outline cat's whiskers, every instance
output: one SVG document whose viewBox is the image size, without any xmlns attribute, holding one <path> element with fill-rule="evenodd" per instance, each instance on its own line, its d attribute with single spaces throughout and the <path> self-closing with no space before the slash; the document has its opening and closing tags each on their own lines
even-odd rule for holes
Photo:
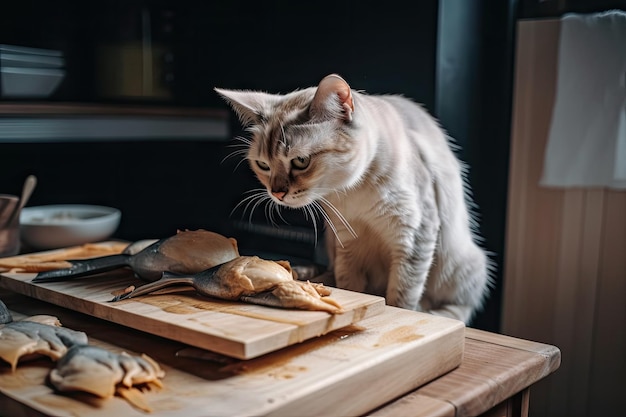
<svg viewBox="0 0 626 417">
<path fill-rule="evenodd" d="M 282 215 L 281 209 L 282 207 L 281 205 L 277 204 L 272 200 L 270 199 L 271 204 L 275 207 L 275 210 L 279 217 L 285 224 L 289 224 L 289 223 Z"/>
<path fill-rule="evenodd" d="M 335 237 L 342 248 L 344 247 L 343 243 L 339 237 L 337 229 L 329 216 L 320 204 L 319 202 L 315 201 L 311 203 L 310 207 L 314 207 L 322 216 L 323 217 L 335 236 Z"/>
<path fill-rule="evenodd" d="M 276 216 L 285 224 L 290 224 L 283 216 L 281 210 L 283 206 L 277 203 L 267 194 L 267 190 L 263 188 L 258 188 L 256 189 L 246 191 L 246 194 L 251 194 L 244 198 L 231 210 L 230 215 L 232 216 L 236 210 L 243 206 L 242 212 L 242 217 L 246 216 L 246 213 L 249 213 L 247 222 L 252 223 L 252 218 L 254 214 L 261 205 L 264 205 L 264 214 L 269 223 L 276 226 L 278 225 L 278 221 L 276 220 Z"/>
<path fill-rule="evenodd" d="M 236 165 L 234 169 L 235 170 L 245 161 L 247 160 L 248 149 L 252 143 L 250 139 L 240 136 L 234 139 L 243 143 L 237 143 L 226 145 L 231 148 L 238 148 L 227 155 L 222 159 L 220 163 L 222 164 L 231 158 L 237 157 L 241 157 L 239 161 Z"/>
<path fill-rule="evenodd" d="M 241 200 L 233 209 L 230 214 L 232 216 L 237 209 L 243 207 L 242 217 L 249 213 L 247 222 L 252 223 L 252 218 L 254 213 L 260 206 L 264 204 L 264 213 L 267 220 L 274 225 L 278 224 L 275 217 L 276 214 L 283 223 L 288 224 L 288 222 L 282 215 L 282 206 L 271 199 L 264 188 L 258 188 L 245 192 L 250 194 Z M 341 247 L 345 247 L 339 235 L 338 230 L 331 217 L 324 208 L 325 205 L 343 225 L 353 237 L 357 237 L 356 233 L 342 214 L 327 199 L 320 195 L 316 195 L 317 199 L 308 205 L 301 207 L 306 217 L 310 219 L 314 229 L 315 241 L 317 241 L 319 229 L 316 212 L 325 220 Z"/>
<path fill-rule="evenodd" d="M 252 216 L 257 207 L 265 201 L 269 200 L 271 201 L 270 197 L 266 194 L 265 189 L 257 189 L 249 190 L 247 193 L 251 194 L 240 201 L 231 211 L 230 216 L 240 207 L 244 205 L 242 217 L 246 215 L 244 214 L 250 210 L 249 221 L 251 224 L 252 220 Z"/>
<path fill-rule="evenodd" d="M 250 208 L 249 222 L 252 223 L 252 217 L 257 208 L 262 204 L 265 204 L 265 217 L 269 220 L 274 224 L 273 218 L 270 214 L 270 209 L 273 203 L 271 199 L 264 193 L 260 193 L 260 195 L 256 198 L 254 203 L 251 209 Z M 245 207 L 247 211 L 248 207 L 252 201 Z M 245 215 L 245 209 L 244 212 Z"/>
<path fill-rule="evenodd" d="M 315 196 L 319 201 L 318 206 L 327 214 L 323 209 L 323 208 L 319 203 L 323 204 L 337 217 L 353 238 L 357 238 L 358 236 L 354 229 L 352 227 L 347 220 L 335 206 L 327 199 L 320 195 Z"/>
<path fill-rule="evenodd" d="M 283 223 L 288 224 L 287 220 L 282 216 L 281 210 L 282 206 L 278 204 L 269 197 L 266 202 L 265 213 L 266 218 L 273 226 L 278 226 L 278 222 L 275 220 L 273 212 L 274 214 L 275 212 Z"/>
<path fill-rule="evenodd" d="M 315 215 L 314 209 L 309 205 L 302 207 L 302 209 L 305 214 L 305 218 L 309 219 L 309 215 L 310 216 L 314 231 L 315 242 L 317 243 L 318 237 L 318 230 L 317 219 Z"/>
<path fill-rule="evenodd" d="M 346 196 L 348 195 L 348 190 L 344 189 L 340 189 L 342 190 L 332 190 L 337 197 L 341 196 L 339 195 Z"/>
</svg>

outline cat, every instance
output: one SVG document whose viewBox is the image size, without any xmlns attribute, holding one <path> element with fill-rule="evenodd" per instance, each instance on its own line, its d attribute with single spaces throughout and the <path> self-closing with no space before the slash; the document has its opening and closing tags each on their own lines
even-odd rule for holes
<svg viewBox="0 0 626 417">
<path fill-rule="evenodd" d="M 388 305 L 455 318 L 468 324 L 480 308 L 489 292 L 492 264 L 487 252 L 477 245 L 476 223 L 470 208 L 469 190 L 465 180 L 465 166 L 455 156 L 450 139 L 432 116 L 420 105 L 400 95 L 373 95 L 354 90 L 336 73 L 322 79 L 318 85 L 284 94 L 214 88 L 231 107 L 250 136 L 238 138 L 246 144 L 242 152 L 256 176 L 266 189 L 250 198 L 256 208 L 264 199 L 271 205 L 304 210 L 312 219 L 317 212 L 325 219 L 329 270 L 338 288 L 384 296 Z"/>
</svg>

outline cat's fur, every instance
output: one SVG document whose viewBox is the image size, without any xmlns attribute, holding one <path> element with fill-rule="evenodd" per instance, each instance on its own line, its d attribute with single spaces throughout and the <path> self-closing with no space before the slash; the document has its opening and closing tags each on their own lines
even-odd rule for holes
<svg viewBox="0 0 626 417">
<path fill-rule="evenodd" d="M 405 98 L 393 95 L 375 96 L 352 90 L 342 78 L 333 74 L 324 78 L 318 86 L 279 95 L 261 92 L 215 89 L 233 108 L 252 136 L 248 139 L 243 138 L 247 145 L 246 156 L 253 170 L 274 204 L 307 210 L 309 214 L 323 210 L 327 225 L 326 241 L 336 285 L 340 288 L 383 295 L 389 305 L 454 317 L 468 323 L 488 292 L 490 263 L 484 251 L 476 244 L 464 189 L 463 168 L 451 150 L 447 137 L 435 120 L 420 106 Z"/>
</svg>

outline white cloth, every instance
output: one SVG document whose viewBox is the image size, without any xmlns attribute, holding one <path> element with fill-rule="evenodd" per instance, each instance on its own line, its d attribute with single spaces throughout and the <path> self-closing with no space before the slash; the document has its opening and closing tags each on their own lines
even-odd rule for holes
<svg viewBox="0 0 626 417">
<path fill-rule="evenodd" d="M 606 12 L 591 14 L 565 14 L 561 21 L 559 47 L 557 89 L 548 141 L 544 159 L 543 174 L 539 184 L 551 187 L 606 187 L 626 190 L 626 11 L 612 10 Z"/>
</svg>

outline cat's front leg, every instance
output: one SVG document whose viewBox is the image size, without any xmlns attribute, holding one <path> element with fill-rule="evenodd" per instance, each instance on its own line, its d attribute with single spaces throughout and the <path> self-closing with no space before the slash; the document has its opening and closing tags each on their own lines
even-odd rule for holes
<svg viewBox="0 0 626 417">
<path fill-rule="evenodd" d="M 406 226 L 397 234 L 401 237 L 395 240 L 395 244 L 389 244 L 393 249 L 391 253 L 391 261 L 387 285 L 386 300 L 387 304 L 398 307 L 418 311 L 422 310 L 419 304 L 425 289 L 428 276 L 433 263 L 438 236 L 439 220 L 435 210 L 431 206 L 429 210 L 425 210 L 423 222 L 417 231 Z"/>
<path fill-rule="evenodd" d="M 386 296 L 386 304 L 398 307 L 412 310 L 419 311 L 420 307 L 419 303 L 425 288 L 429 270 L 432 263 L 434 248 L 434 244 L 427 246 L 422 244 L 422 250 L 407 256 L 400 256 L 393 261 L 389 275 Z"/>
<path fill-rule="evenodd" d="M 352 291 L 364 293 L 367 292 L 368 286 L 367 276 L 363 268 L 362 262 L 357 259 L 354 255 L 344 248 L 338 247 L 335 254 L 333 265 L 333 269 L 336 287 Z"/>
<path fill-rule="evenodd" d="M 343 289 L 360 292 L 366 292 L 367 286 L 367 276 L 365 275 L 362 261 L 356 257 L 357 254 L 353 253 L 354 245 L 359 242 L 353 238 L 344 230 L 340 230 L 338 237 L 331 231 L 327 231 L 325 235 L 325 241 L 327 253 L 329 260 L 329 271 L 334 280 L 334 286 Z M 342 243 L 338 243 L 337 239 L 343 239 Z"/>
</svg>

